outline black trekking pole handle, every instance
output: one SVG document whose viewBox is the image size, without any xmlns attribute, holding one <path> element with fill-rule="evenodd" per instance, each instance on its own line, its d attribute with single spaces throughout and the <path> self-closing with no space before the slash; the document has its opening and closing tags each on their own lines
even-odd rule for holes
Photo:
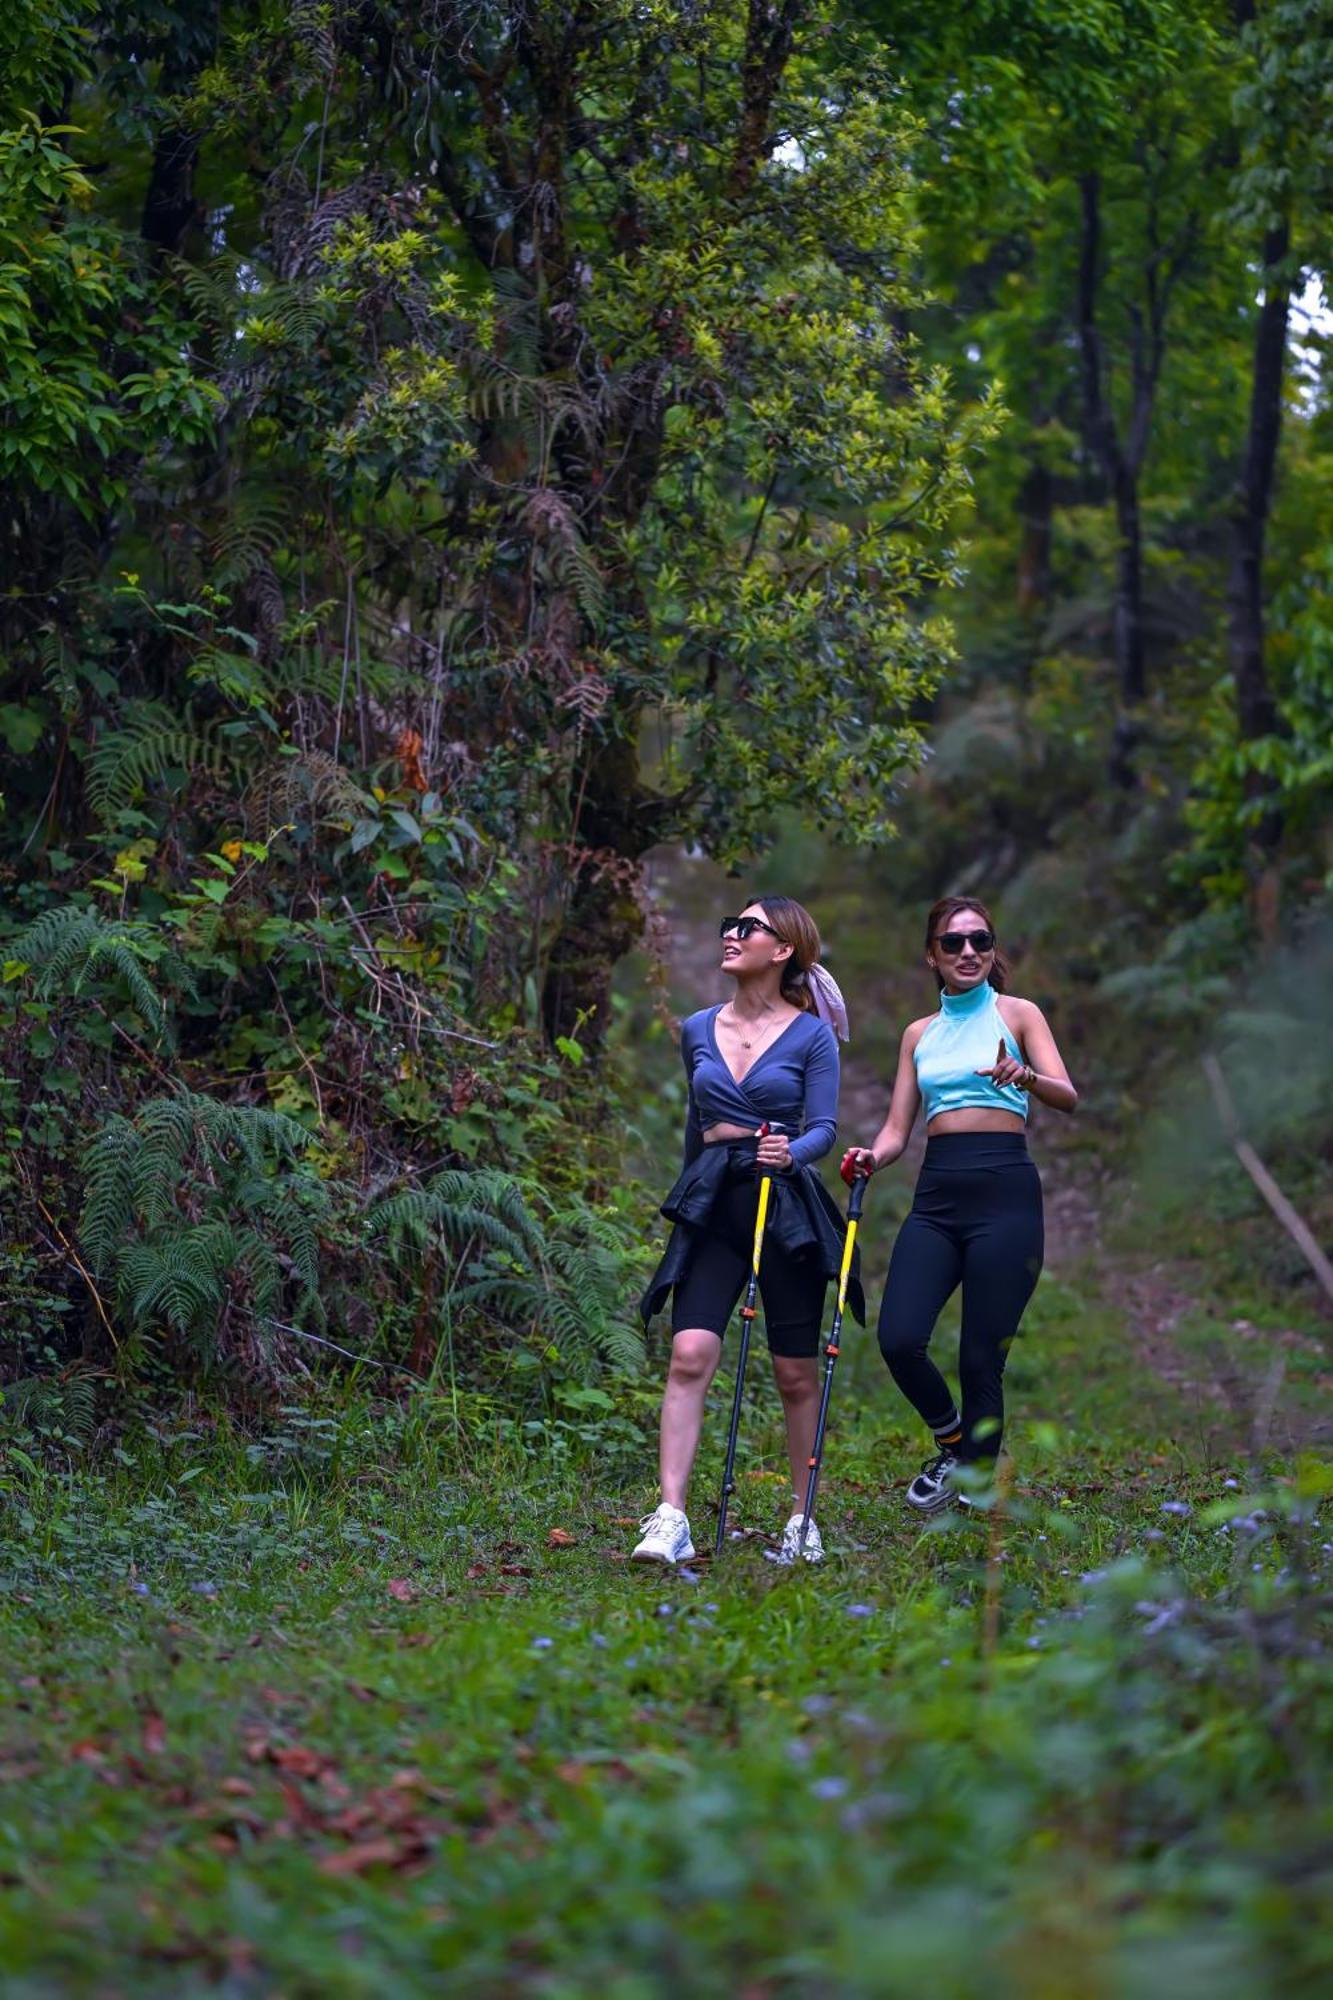
<svg viewBox="0 0 1333 2000">
<path fill-rule="evenodd" d="M 858 1174 L 851 1178 L 847 1225 L 832 1323 L 825 1347 L 825 1367 L 813 1449 L 809 1461 L 809 1474 L 798 1549 L 798 1560 L 803 1556 L 810 1523 L 813 1514 L 822 1460 L 834 1372 L 840 1349 L 841 1331 L 857 1233 L 867 1185 L 867 1176 Z"/>
</svg>

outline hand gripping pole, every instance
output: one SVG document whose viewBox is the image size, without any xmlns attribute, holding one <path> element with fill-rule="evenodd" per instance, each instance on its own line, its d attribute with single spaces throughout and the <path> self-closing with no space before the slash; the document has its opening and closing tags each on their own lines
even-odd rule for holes
<svg viewBox="0 0 1333 2000">
<path fill-rule="evenodd" d="M 735 1485 L 734 1471 L 744 1384 L 752 1326 L 755 1318 L 761 1255 L 772 1187 L 772 1173 L 765 1173 L 760 1177 L 751 1269 L 741 1310 L 741 1332 L 732 1409 L 715 1543 L 715 1556 L 720 1556 L 725 1540 L 729 1501 Z M 767 1136 L 770 1128 L 767 1122 L 760 1127 L 760 1136 Z"/>
<path fill-rule="evenodd" d="M 798 1557 L 803 1556 L 810 1523 L 813 1513 L 823 1453 L 833 1378 L 840 1347 L 840 1338 L 857 1232 L 867 1183 L 864 1175 L 852 1178 L 847 1223 L 833 1319 L 825 1347 L 825 1367 L 813 1451 L 809 1461 L 809 1475 L 801 1527 Z"/>
</svg>

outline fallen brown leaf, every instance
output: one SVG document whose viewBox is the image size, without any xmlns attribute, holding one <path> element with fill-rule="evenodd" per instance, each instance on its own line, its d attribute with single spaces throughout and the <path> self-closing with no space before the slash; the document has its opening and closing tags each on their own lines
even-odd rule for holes
<svg viewBox="0 0 1333 2000">
<path fill-rule="evenodd" d="M 288 1775 L 305 1779 L 318 1778 L 331 1768 L 330 1759 L 307 1746 L 299 1745 L 289 1745 L 268 1749 L 268 1759 L 273 1765 Z"/>
<path fill-rule="evenodd" d="M 556 1527 L 549 1530 L 547 1537 L 548 1546 L 554 1548 L 561 1548 L 576 1545 L 577 1538 L 574 1534 L 564 1529 Z"/>
<path fill-rule="evenodd" d="M 485 1564 L 480 1562 L 474 1562 L 467 1569 L 466 1574 L 467 1580 L 476 1580 L 483 1577 L 487 1574 L 487 1568 Z"/>
<path fill-rule="evenodd" d="M 150 1712 L 143 1717 L 141 1738 L 143 1751 L 149 1755 L 158 1755 L 165 1751 L 167 1739 L 165 1722 L 161 1715 L 155 1712 Z"/>
<path fill-rule="evenodd" d="M 499 1565 L 499 1571 L 501 1575 L 512 1576 L 529 1577 L 533 1574 L 530 1567 L 521 1564 L 505 1562 Z"/>
<path fill-rule="evenodd" d="M 415 1588 L 410 1581 L 400 1578 L 390 1579 L 387 1585 L 388 1594 L 399 1602 L 409 1603 L 415 1601 L 417 1593 Z"/>
<path fill-rule="evenodd" d="M 407 1851 L 396 1837 L 384 1835 L 353 1844 L 342 1850 L 327 1854 L 319 1862 L 320 1871 L 328 1875 L 339 1876 L 361 1873 L 374 1866 L 398 1866 L 406 1857 Z"/>
</svg>

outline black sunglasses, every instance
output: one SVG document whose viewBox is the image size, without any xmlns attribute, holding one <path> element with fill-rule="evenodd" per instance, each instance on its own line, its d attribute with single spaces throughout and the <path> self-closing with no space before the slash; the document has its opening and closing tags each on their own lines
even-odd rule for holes
<svg viewBox="0 0 1333 2000">
<path fill-rule="evenodd" d="M 936 946 L 949 956 L 958 956 L 969 943 L 978 954 L 989 953 L 995 946 L 995 935 L 991 930 L 984 929 L 970 932 L 947 931 L 938 935 L 935 940 Z"/>
<path fill-rule="evenodd" d="M 719 935 L 724 938 L 733 933 L 741 941 L 747 941 L 756 930 L 760 930 L 777 939 L 779 934 L 763 920 L 753 916 L 725 917 L 719 925 Z"/>
</svg>

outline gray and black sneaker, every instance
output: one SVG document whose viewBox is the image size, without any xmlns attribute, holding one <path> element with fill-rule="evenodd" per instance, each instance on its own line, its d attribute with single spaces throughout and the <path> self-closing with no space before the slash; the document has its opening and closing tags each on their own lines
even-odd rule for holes
<svg viewBox="0 0 1333 2000">
<path fill-rule="evenodd" d="M 906 1497 L 908 1505 L 924 1514 L 936 1513 L 953 1504 L 959 1496 L 952 1475 L 959 1462 L 955 1454 L 947 1448 L 926 1462 L 907 1488 Z"/>
</svg>

